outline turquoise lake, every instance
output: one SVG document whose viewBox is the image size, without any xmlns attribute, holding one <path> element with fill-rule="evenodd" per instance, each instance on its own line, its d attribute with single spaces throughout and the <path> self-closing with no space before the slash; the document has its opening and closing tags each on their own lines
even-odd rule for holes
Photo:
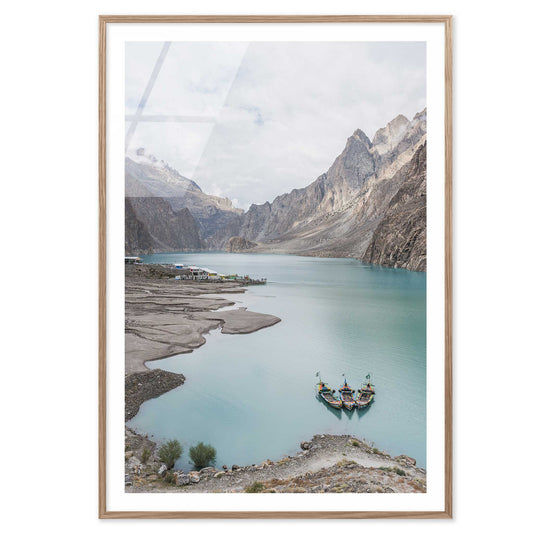
<svg viewBox="0 0 533 533">
<path fill-rule="evenodd" d="M 151 362 L 147 366 L 185 374 L 186 381 L 183 386 L 144 403 L 128 425 L 160 442 L 174 437 L 181 442 L 184 452 L 176 467 L 191 470 L 187 449 L 200 441 L 213 445 L 217 451 L 216 466 L 259 463 L 267 459 L 277 460 L 300 451 L 299 443 L 317 434 L 352 434 L 393 455 L 404 454 L 414 457 L 420 466 L 426 466 L 426 274 L 363 264 L 353 259 L 314 258 L 284 255 L 205 253 L 174 253 L 142 256 L 145 263 L 183 263 L 207 267 L 225 274 L 248 274 L 254 278 L 268 278 L 267 286 L 250 286 L 244 294 L 216 295 L 236 302 L 233 308 L 245 306 L 251 311 L 273 314 L 281 318 L 281 323 L 250 334 L 225 336 L 216 329 L 206 336 L 206 344 L 191 353 Z M 317 370 L 332 388 L 338 389 L 344 372 L 351 386 L 357 388 L 369 372 L 376 389 L 376 398 L 369 408 L 359 412 L 335 411 L 316 397 Z"/>
</svg>

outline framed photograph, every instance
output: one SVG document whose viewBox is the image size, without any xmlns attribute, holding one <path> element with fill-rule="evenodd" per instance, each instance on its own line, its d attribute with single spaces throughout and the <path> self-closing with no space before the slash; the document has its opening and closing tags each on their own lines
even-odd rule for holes
<svg viewBox="0 0 533 533">
<path fill-rule="evenodd" d="M 451 518 L 452 506 L 452 16 L 100 16 L 99 147 L 100 236 L 99 309 L 99 514 L 101 518 Z"/>
</svg>

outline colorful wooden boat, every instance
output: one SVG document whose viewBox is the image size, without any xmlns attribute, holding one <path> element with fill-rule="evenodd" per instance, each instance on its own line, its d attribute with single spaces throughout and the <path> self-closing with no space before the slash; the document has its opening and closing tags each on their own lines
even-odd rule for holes
<svg viewBox="0 0 533 533">
<path fill-rule="evenodd" d="M 357 394 L 355 400 L 355 407 L 358 409 L 362 409 L 368 407 L 373 400 L 375 395 L 375 389 L 370 380 L 370 373 L 366 377 L 367 382 L 363 383 L 360 389 L 358 389 Z"/>
<path fill-rule="evenodd" d="M 338 391 L 343 405 L 346 409 L 350 410 L 354 409 L 356 403 L 354 397 L 355 389 L 351 388 L 347 383 L 346 378 L 344 380 L 344 384 L 340 387 Z"/>
<path fill-rule="evenodd" d="M 320 379 L 318 385 L 318 393 L 321 398 L 330 406 L 336 409 L 342 409 L 342 401 L 338 397 L 334 396 L 334 391 L 325 383 Z"/>
</svg>

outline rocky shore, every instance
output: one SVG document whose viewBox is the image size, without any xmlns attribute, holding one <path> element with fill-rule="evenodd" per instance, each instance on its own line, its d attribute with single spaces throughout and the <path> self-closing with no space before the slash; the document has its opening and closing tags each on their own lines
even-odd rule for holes
<svg viewBox="0 0 533 533">
<path fill-rule="evenodd" d="M 404 455 L 393 457 L 358 438 L 347 435 L 315 435 L 311 441 L 300 443 L 301 451 L 295 456 L 286 456 L 276 461 L 266 460 L 260 464 L 243 466 L 237 465 L 226 465 L 221 469 L 210 467 L 190 472 L 169 472 L 158 458 L 156 445 L 147 438 L 139 435 L 126 428 L 126 492 L 175 492 L 220 493 L 254 492 L 273 493 L 392 493 L 426 492 L 426 473 L 424 469 L 417 467 L 415 459 Z"/>
<path fill-rule="evenodd" d="M 178 374 L 158 369 L 154 369 L 128 375 L 125 379 L 125 420 L 126 422 L 132 418 L 137 414 L 141 404 L 148 400 L 159 396 L 181 385 L 185 382 L 185 378 L 182 374 Z"/>
</svg>

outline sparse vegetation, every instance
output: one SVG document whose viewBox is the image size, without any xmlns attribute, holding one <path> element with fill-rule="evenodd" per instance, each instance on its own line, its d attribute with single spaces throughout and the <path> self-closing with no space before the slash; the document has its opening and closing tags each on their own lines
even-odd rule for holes
<svg viewBox="0 0 533 533">
<path fill-rule="evenodd" d="M 257 481 L 256 481 L 246 487 L 244 492 L 247 493 L 258 493 L 262 492 L 265 488 L 265 486 L 261 483 Z"/>
<path fill-rule="evenodd" d="M 349 485 L 345 483 L 338 483 L 334 488 L 334 492 L 341 493 L 345 492 L 349 490 Z"/>
<path fill-rule="evenodd" d="M 150 448 L 146 447 L 144 447 L 142 452 L 141 461 L 144 464 L 146 464 L 150 457 L 151 453 L 151 452 Z"/>
<path fill-rule="evenodd" d="M 208 466 L 213 463 L 216 457 L 216 451 L 214 447 L 210 445 L 207 445 L 201 442 L 195 446 L 190 448 L 189 455 L 195 466 L 198 469 L 204 468 Z"/>
<path fill-rule="evenodd" d="M 380 466 L 378 469 L 387 472 L 394 472 L 399 475 L 402 476 L 406 476 L 406 472 L 402 469 L 398 467 L 391 468 L 391 467 Z"/>
<path fill-rule="evenodd" d="M 361 447 L 361 446 L 360 442 L 356 440 L 352 440 L 351 443 L 352 446 L 357 447 Z"/>
<path fill-rule="evenodd" d="M 158 453 L 160 460 L 166 464 L 167 468 L 172 469 L 176 460 L 180 458 L 182 454 L 182 449 L 181 445 L 178 440 L 173 439 L 168 441 L 162 445 Z"/>
<path fill-rule="evenodd" d="M 355 461 L 346 459 L 342 459 L 342 460 L 336 463 L 336 466 L 341 467 L 343 467 L 351 465 L 357 465 L 359 464 Z"/>
<path fill-rule="evenodd" d="M 164 481 L 165 482 L 169 484 L 174 485 L 176 484 L 176 479 L 174 475 L 168 474 L 166 475 L 165 475 L 163 479 Z"/>
</svg>

